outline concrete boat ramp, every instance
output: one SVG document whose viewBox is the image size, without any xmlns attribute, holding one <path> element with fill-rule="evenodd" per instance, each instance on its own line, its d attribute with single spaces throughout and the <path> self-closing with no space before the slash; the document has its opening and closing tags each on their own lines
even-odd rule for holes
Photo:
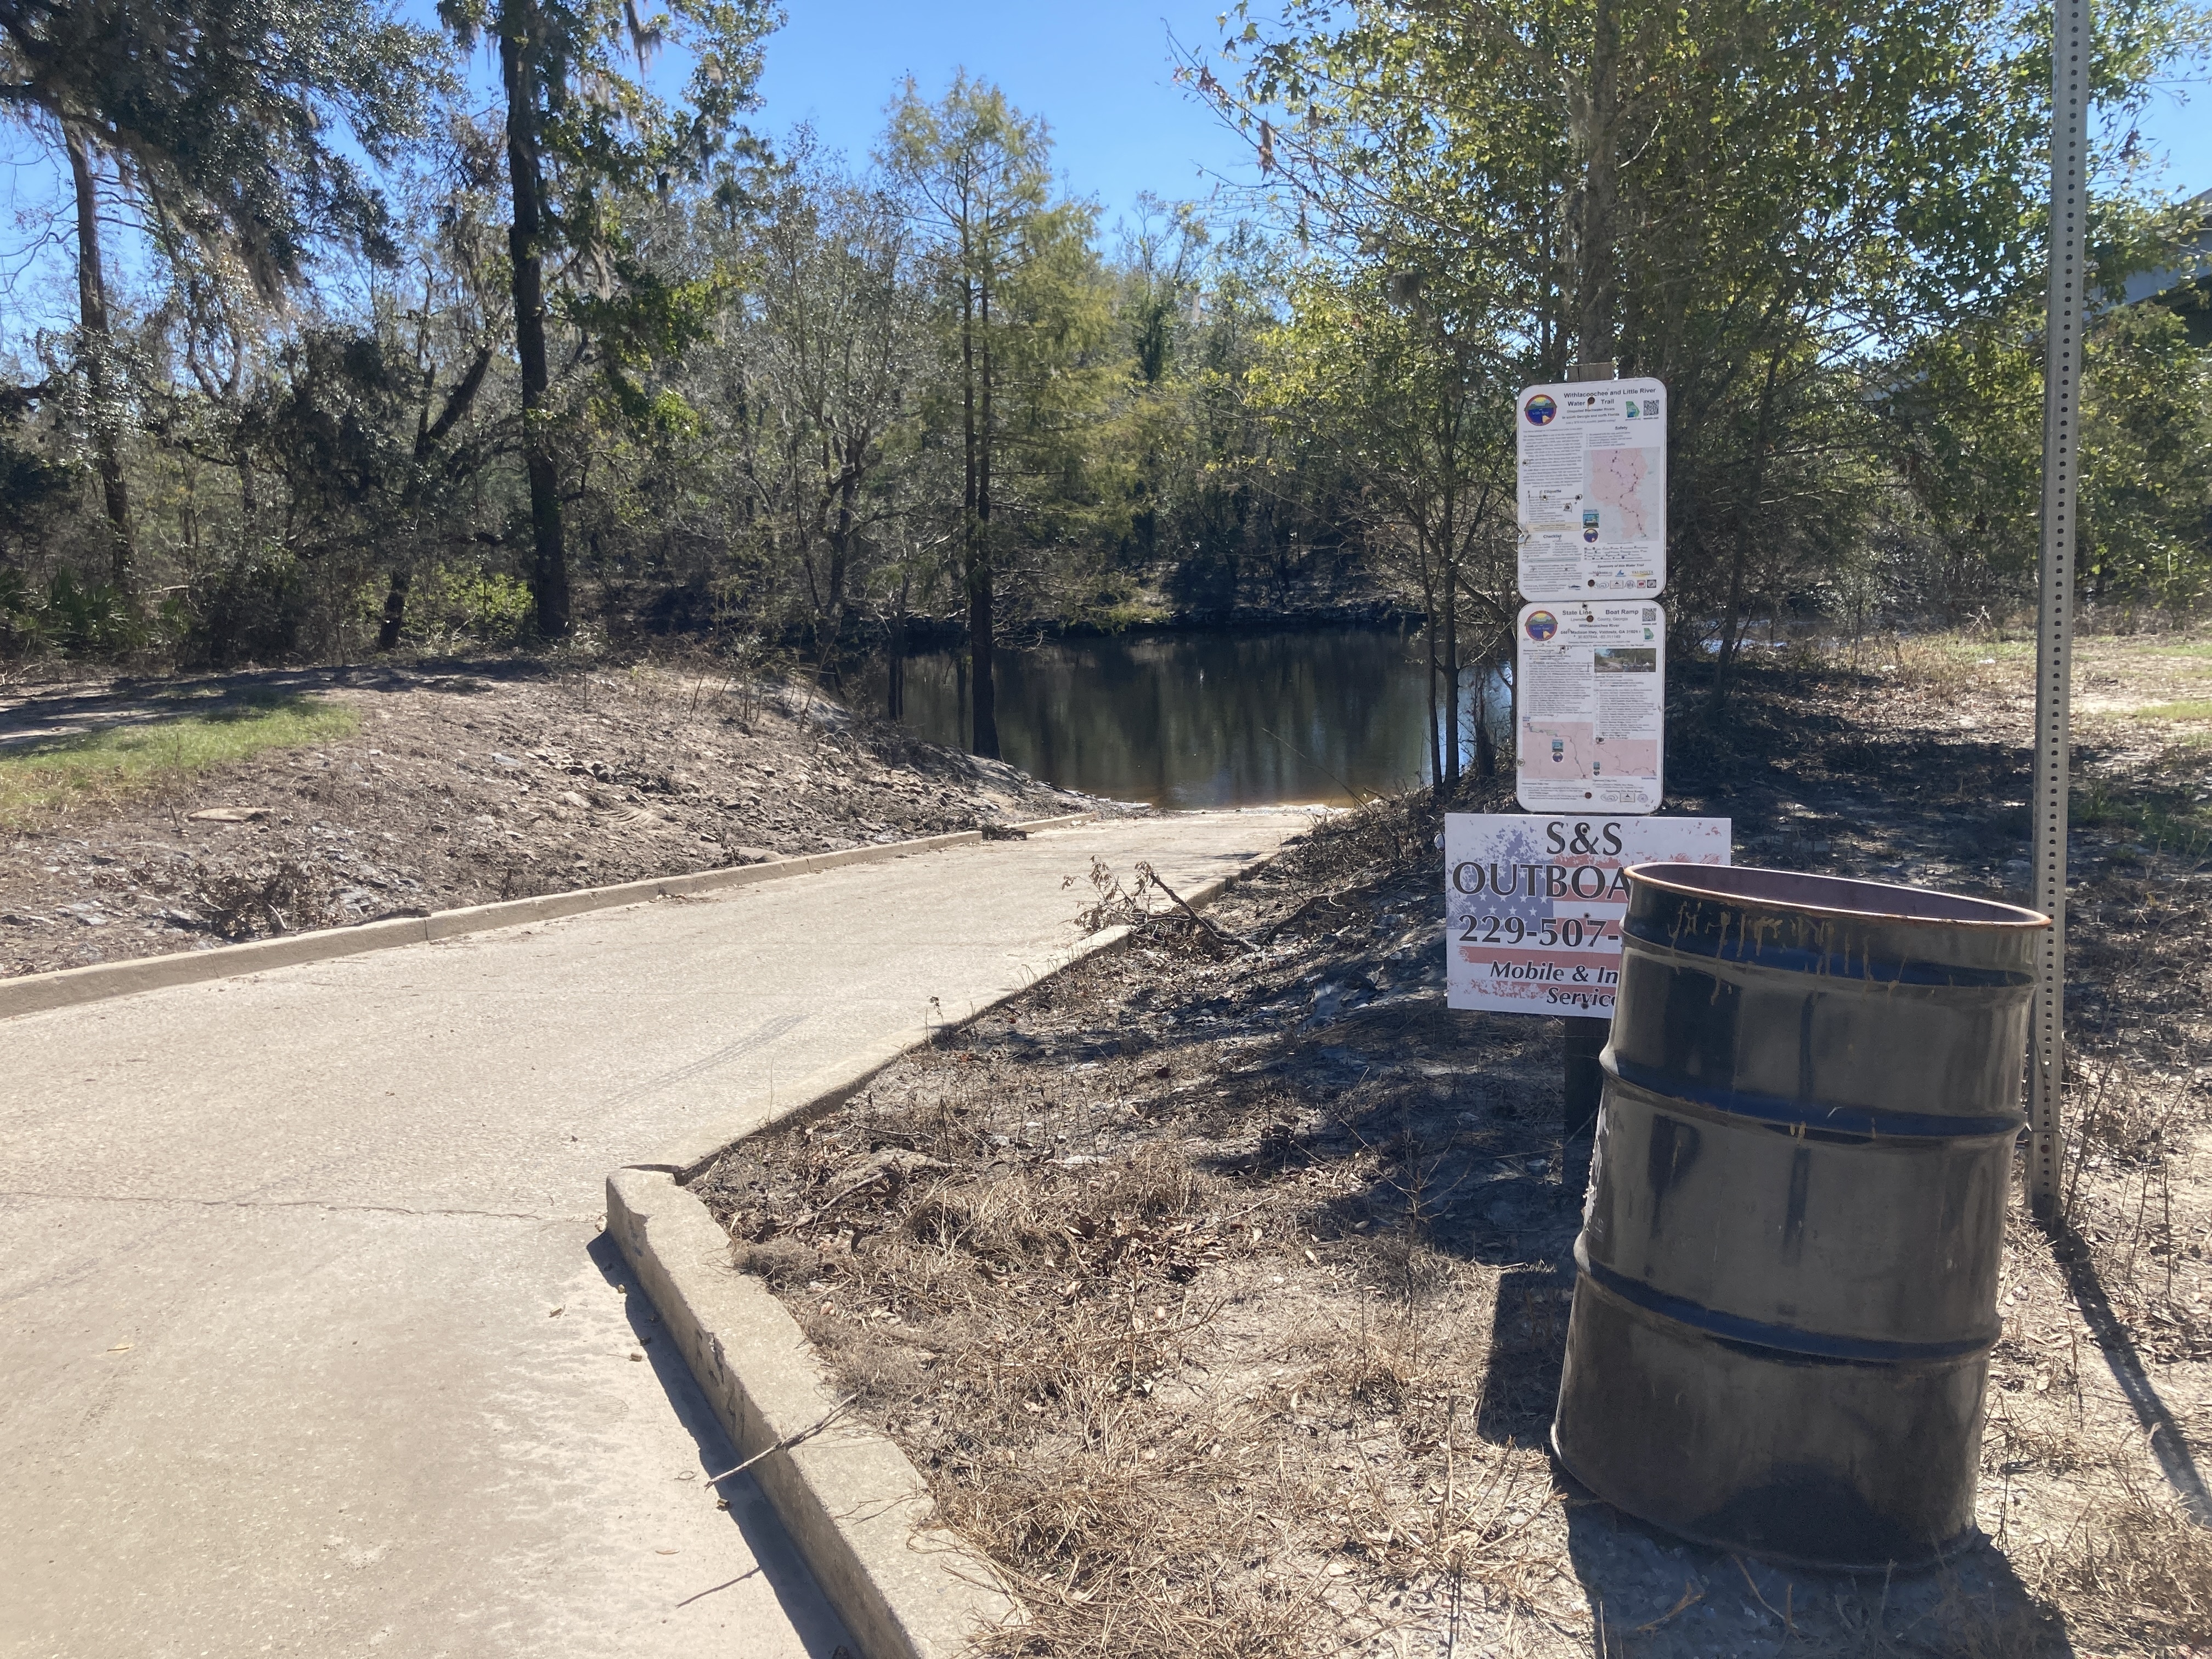
<svg viewBox="0 0 2212 1659">
<path fill-rule="evenodd" d="M 860 1656 L 749 1477 L 708 1486 L 732 1450 L 601 1229 L 607 1171 L 723 1125 L 761 1121 L 803 1079 L 933 1014 L 955 1018 L 1048 969 L 1075 941 L 1066 877 L 1148 860 L 1180 888 L 1239 871 L 1312 821 L 1289 810 L 1121 819 L 833 869 L 740 888 L 28 1013 L 0 1023 L 0 1460 L 12 1493 L 0 1516 L 0 1652 L 9 1656 L 524 1655 Z"/>
</svg>

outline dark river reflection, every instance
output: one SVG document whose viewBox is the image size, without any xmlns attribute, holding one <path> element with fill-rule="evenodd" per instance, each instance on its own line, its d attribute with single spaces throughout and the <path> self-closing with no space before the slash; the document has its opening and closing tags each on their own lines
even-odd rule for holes
<svg viewBox="0 0 2212 1659">
<path fill-rule="evenodd" d="M 1345 801 L 1426 783 L 1429 767 L 1422 636 L 1389 628 L 1155 634 L 1061 641 L 998 654 L 999 724 L 1003 758 L 1033 775 L 1070 788 L 1168 807 L 1194 808 L 1299 801 Z M 905 723 L 932 741 L 964 748 L 969 734 L 964 651 L 919 655 L 908 661 Z M 1486 696 L 1494 732 L 1510 731 L 1501 686 L 1494 678 Z M 1463 717 L 1464 748 L 1472 755 L 1472 718 Z M 1471 716 L 1472 685 L 1462 697 Z"/>
</svg>

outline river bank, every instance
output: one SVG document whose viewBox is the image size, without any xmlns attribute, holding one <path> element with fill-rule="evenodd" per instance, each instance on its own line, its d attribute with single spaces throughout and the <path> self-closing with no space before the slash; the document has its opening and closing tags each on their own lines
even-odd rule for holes
<svg viewBox="0 0 2212 1659">
<path fill-rule="evenodd" d="M 0 976 L 148 956 L 241 939 L 1048 817 L 1102 804 L 859 716 L 799 684 L 765 684 L 653 667 L 554 672 L 517 659 L 461 665 L 276 672 L 158 683 L 81 684 L 9 698 L 0 713 Z"/>
</svg>

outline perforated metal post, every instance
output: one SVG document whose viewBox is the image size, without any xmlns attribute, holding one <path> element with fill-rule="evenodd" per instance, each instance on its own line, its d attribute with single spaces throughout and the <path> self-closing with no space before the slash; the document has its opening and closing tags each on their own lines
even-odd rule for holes
<svg viewBox="0 0 2212 1659">
<path fill-rule="evenodd" d="M 1603 1078 L 1600 1058 L 1610 1034 L 1611 1018 L 1568 1016 L 1563 1018 L 1563 1133 L 1567 1141 L 1591 1134 L 1601 1104 Z M 1613 380 L 1619 377 L 1617 360 L 1571 362 L 1565 370 L 1568 383 Z"/>
<path fill-rule="evenodd" d="M 2076 540 L 2076 450 L 2086 273 L 2084 179 L 2090 38 L 2086 0 L 2056 0 L 2053 45 L 2052 177 L 2046 331 L 2045 451 L 2032 835 L 2033 903 L 2053 921 L 2043 950 L 2030 1037 L 2027 1193 L 2035 1214 L 2048 1218 L 2055 1213 L 2060 1187 L 2069 781 L 2070 663 Z"/>
</svg>

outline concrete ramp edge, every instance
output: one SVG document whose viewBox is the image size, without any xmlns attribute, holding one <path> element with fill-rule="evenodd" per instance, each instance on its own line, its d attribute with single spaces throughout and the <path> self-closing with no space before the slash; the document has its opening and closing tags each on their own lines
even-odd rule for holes
<svg viewBox="0 0 2212 1659">
<path fill-rule="evenodd" d="M 1080 941 L 1025 984 L 1012 987 L 956 1024 L 899 1033 L 812 1077 L 767 1118 L 699 1134 L 668 1150 L 660 1159 L 615 1170 L 607 1179 L 607 1227 L 743 1459 L 761 1459 L 750 1469 L 800 1550 L 826 1595 L 869 1659 L 959 1659 L 983 1634 L 1019 1620 L 1020 1607 L 994 1570 L 938 1523 L 921 1474 L 889 1437 L 845 1419 L 826 1367 L 764 1282 L 734 1267 L 730 1237 L 687 1184 L 738 1142 L 776 1126 L 834 1109 L 910 1050 L 943 1036 L 1073 963 L 1125 944 L 1130 930 L 1117 926 Z M 1186 893 L 1192 906 L 1206 905 L 1267 860 Z"/>
<path fill-rule="evenodd" d="M 981 830 L 968 830 L 513 900 L 249 942 L 0 979 L 0 1019 L 151 990 L 322 961 L 391 947 L 428 942 L 643 902 L 670 896 L 690 895 L 986 841 Z M 1008 826 L 1019 835 L 1083 823 L 1098 816 L 1094 811 Z"/>
<path fill-rule="evenodd" d="M 664 1172 L 620 1169 L 607 1179 L 607 1226 L 743 1460 L 762 1459 L 750 1469 L 866 1659 L 953 1659 L 968 1650 L 975 1633 L 1018 1616 L 1018 1607 L 990 1570 L 933 1520 L 933 1503 L 916 1468 L 890 1440 L 840 1415 L 839 1400 L 800 1328 L 763 1283 L 731 1266 L 728 1237 L 702 1202 Z"/>
</svg>

